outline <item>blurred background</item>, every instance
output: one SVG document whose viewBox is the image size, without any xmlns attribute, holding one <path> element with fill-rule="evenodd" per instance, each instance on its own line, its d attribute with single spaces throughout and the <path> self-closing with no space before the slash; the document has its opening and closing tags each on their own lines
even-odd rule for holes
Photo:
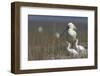
<svg viewBox="0 0 100 76">
<path fill-rule="evenodd" d="M 31 60 L 39 60 L 56 59 L 67 59 L 76 58 L 71 56 L 70 56 L 69 52 L 66 49 L 67 45 L 65 41 L 67 41 L 68 40 L 67 33 L 68 30 L 66 28 L 69 22 L 71 22 L 77 27 L 76 31 L 78 35 L 77 36 L 78 40 L 79 38 L 79 44 L 83 45 L 86 49 L 87 47 L 87 41 L 88 37 L 87 33 L 88 29 L 88 18 L 86 17 L 82 17 L 60 16 L 53 16 L 37 15 L 28 15 L 28 59 Z M 85 56 L 81 58 L 87 57 L 88 56 Z M 80 58 L 79 56 L 78 58 Z"/>
</svg>

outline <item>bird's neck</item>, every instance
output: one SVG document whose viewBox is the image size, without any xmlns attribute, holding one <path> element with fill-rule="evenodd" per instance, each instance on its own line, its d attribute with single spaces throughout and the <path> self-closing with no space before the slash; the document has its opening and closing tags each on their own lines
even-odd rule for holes
<svg viewBox="0 0 100 76">
<path fill-rule="evenodd" d="M 69 42 L 68 45 L 67 49 L 70 49 L 71 46 Z"/>
<path fill-rule="evenodd" d="M 77 39 L 75 43 L 76 47 L 78 46 L 78 41 Z"/>
<path fill-rule="evenodd" d="M 74 30 L 74 28 L 69 28 L 69 30 Z"/>
</svg>

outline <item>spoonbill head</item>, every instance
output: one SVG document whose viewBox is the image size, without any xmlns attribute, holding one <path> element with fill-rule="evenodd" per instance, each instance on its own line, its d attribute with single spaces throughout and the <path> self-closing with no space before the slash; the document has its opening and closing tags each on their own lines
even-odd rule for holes
<svg viewBox="0 0 100 76">
<path fill-rule="evenodd" d="M 69 22 L 68 25 L 69 28 L 72 29 L 77 29 L 75 25 L 71 22 Z"/>
</svg>

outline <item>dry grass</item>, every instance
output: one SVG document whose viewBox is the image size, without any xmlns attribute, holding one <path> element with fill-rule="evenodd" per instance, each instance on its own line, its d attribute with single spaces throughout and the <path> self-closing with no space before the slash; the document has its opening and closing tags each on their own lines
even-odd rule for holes
<svg viewBox="0 0 100 76">
<path fill-rule="evenodd" d="M 48 60 L 57 59 L 65 59 L 80 58 L 87 58 L 88 55 L 86 51 L 83 55 L 83 53 L 81 54 L 80 52 L 79 56 L 74 57 L 70 55 L 68 51 L 66 50 L 67 44 L 65 43 L 66 39 L 67 38 L 62 37 L 60 38 L 56 38 L 56 36 L 53 36 L 55 35 L 48 33 L 50 34 L 46 33 L 41 33 L 29 32 L 28 35 L 28 59 L 31 60 L 46 60 L 50 59 Z M 85 42 L 85 44 L 83 43 L 85 46 L 86 44 Z"/>
</svg>

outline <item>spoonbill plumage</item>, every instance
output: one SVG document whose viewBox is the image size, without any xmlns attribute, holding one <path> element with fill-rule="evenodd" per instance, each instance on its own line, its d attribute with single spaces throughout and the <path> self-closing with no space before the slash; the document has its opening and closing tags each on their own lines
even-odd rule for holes
<svg viewBox="0 0 100 76">
<path fill-rule="evenodd" d="M 71 48 L 71 44 L 67 41 L 66 42 L 68 45 L 68 47 L 66 48 L 69 53 L 74 56 L 77 56 L 78 54 L 78 53 L 75 49 Z"/>
<path fill-rule="evenodd" d="M 86 50 L 82 45 L 78 45 L 78 39 L 76 39 L 75 45 L 78 52 L 85 52 Z"/>
<path fill-rule="evenodd" d="M 68 35 L 69 35 L 71 39 L 72 37 L 73 42 L 76 38 L 77 36 L 76 30 L 75 32 L 76 26 L 72 23 L 68 23 L 68 27 L 69 27 L 68 31 Z"/>
</svg>

